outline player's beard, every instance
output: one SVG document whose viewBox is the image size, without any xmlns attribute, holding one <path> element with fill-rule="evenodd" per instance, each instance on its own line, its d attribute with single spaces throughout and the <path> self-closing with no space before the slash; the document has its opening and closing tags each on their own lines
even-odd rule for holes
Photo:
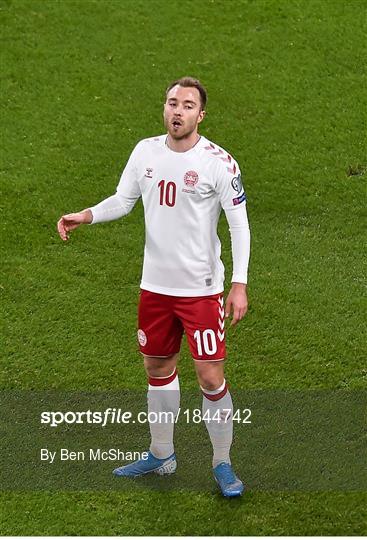
<svg viewBox="0 0 367 540">
<path fill-rule="evenodd" d="M 175 140 L 180 140 L 188 138 L 197 130 L 198 121 L 199 115 L 197 117 L 189 120 L 183 121 L 181 120 L 183 125 L 176 129 L 172 126 L 172 119 L 164 118 L 165 128 L 166 126 L 167 131 L 171 137 Z"/>
</svg>

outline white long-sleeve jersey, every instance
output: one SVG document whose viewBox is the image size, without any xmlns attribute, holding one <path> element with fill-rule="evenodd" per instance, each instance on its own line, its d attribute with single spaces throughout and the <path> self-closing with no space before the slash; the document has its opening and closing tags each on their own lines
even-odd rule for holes
<svg viewBox="0 0 367 540">
<path fill-rule="evenodd" d="M 153 292 L 175 296 L 206 296 L 222 292 L 224 287 L 224 267 L 220 257 L 221 245 L 217 233 L 218 221 L 222 207 L 230 227 L 232 246 L 233 269 L 232 282 L 246 283 L 250 249 L 250 235 L 246 209 L 246 199 L 238 164 L 226 151 L 202 136 L 194 147 L 183 153 L 172 151 L 166 144 L 166 135 L 141 140 L 133 151 L 123 172 L 115 194 L 92 208 L 93 223 L 111 221 L 129 213 L 141 195 L 144 207 L 146 235 L 143 270 L 141 288 Z"/>
</svg>

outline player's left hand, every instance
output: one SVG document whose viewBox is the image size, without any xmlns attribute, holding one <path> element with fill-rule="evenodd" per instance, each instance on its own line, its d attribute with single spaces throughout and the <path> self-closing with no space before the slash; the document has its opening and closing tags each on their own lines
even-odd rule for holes
<svg viewBox="0 0 367 540">
<path fill-rule="evenodd" d="M 231 322 L 231 326 L 233 326 L 239 322 L 243 318 L 246 313 L 248 308 L 247 289 L 247 285 L 240 283 L 232 283 L 231 289 L 226 300 L 225 309 L 225 317 L 228 318 L 233 310 L 233 317 Z"/>
</svg>

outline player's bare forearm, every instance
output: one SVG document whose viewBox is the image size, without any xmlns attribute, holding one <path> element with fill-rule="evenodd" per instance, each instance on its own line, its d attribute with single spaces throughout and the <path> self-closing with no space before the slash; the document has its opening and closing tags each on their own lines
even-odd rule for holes
<svg viewBox="0 0 367 540">
<path fill-rule="evenodd" d="M 57 224 L 57 228 L 60 236 L 63 241 L 67 241 L 69 238 L 69 233 L 78 227 L 82 224 L 88 224 L 92 223 L 93 219 L 93 215 L 90 209 L 86 209 L 82 211 L 77 213 L 68 214 L 61 217 Z"/>
<path fill-rule="evenodd" d="M 231 326 L 237 324 L 245 315 L 247 311 L 248 307 L 247 288 L 247 284 L 233 282 L 232 286 L 227 298 L 226 303 L 225 310 L 226 318 L 229 317 L 231 312 L 233 312 L 233 317 L 231 322 Z"/>
</svg>

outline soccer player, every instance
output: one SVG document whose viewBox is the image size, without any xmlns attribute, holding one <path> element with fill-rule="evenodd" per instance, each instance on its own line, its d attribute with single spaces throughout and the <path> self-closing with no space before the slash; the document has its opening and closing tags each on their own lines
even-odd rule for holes
<svg viewBox="0 0 367 540">
<path fill-rule="evenodd" d="M 225 344 L 225 317 L 232 315 L 232 326 L 241 320 L 247 311 L 247 275 L 250 247 L 250 235 L 246 209 L 246 199 L 238 164 L 228 152 L 198 133 L 199 124 L 204 120 L 207 97 L 206 90 L 199 81 L 191 77 L 185 77 L 173 82 L 167 89 L 164 107 L 164 119 L 166 134 L 142 140 L 135 147 L 122 174 L 115 194 L 93 207 L 80 212 L 62 216 L 58 223 L 59 236 L 66 242 L 70 232 L 82 224 L 94 224 L 117 219 L 129 213 L 138 199 L 142 197 L 145 215 L 146 238 L 138 317 L 138 340 L 148 378 L 148 412 L 170 412 L 176 415 L 179 409 L 179 382 L 176 368 L 183 333 L 186 333 L 203 397 L 202 412 L 213 448 L 213 474 L 224 496 L 232 497 L 243 494 L 244 486 L 232 469 L 230 457 L 233 429 L 231 396 L 224 376 Z M 174 420 L 150 422 L 151 443 L 148 458 L 115 469 L 114 475 L 136 477 L 150 472 L 169 474 L 175 471 L 177 465 L 173 442 Z M 217 232 L 218 219 L 223 208 L 230 228 L 233 265 L 232 286 L 225 303 L 223 299 L 224 269 L 220 256 L 221 247 Z"/>
</svg>

